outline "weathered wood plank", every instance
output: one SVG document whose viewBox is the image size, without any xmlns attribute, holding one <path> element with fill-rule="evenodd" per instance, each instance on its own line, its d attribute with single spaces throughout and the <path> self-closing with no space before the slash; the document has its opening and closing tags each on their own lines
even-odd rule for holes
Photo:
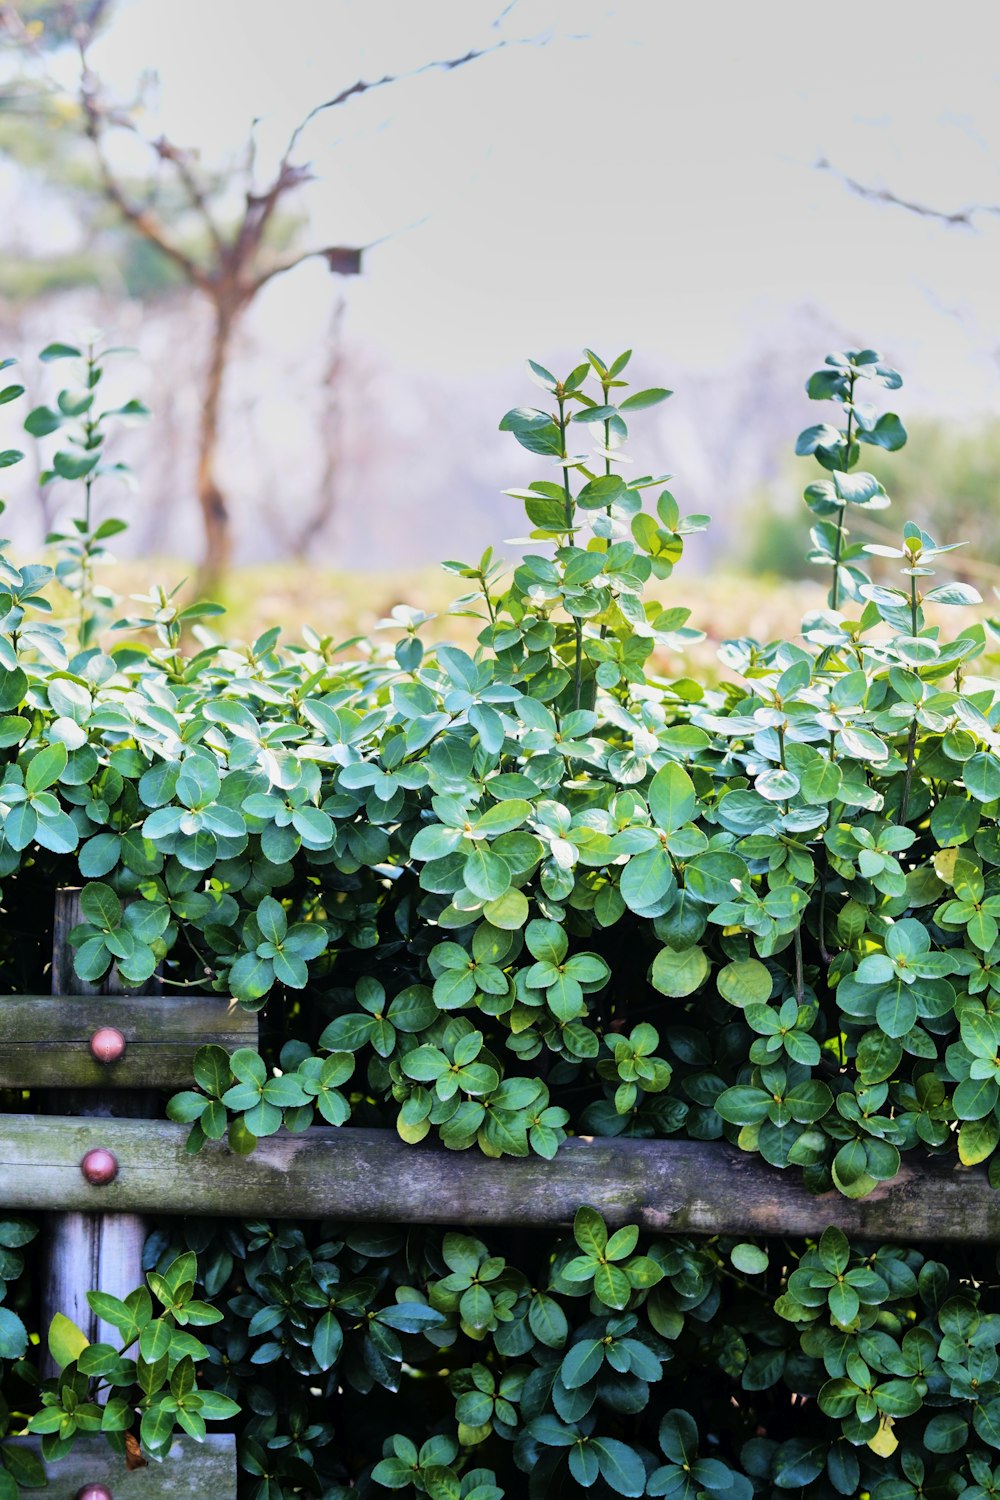
<svg viewBox="0 0 1000 1500">
<path fill-rule="evenodd" d="M 906 1157 L 898 1177 L 855 1203 L 833 1193 L 816 1197 L 807 1192 L 796 1169 L 779 1171 L 725 1143 L 576 1138 L 565 1142 L 552 1162 L 538 1158 L 489 1160 L 472 1151 L 455 1153 L 430 1145 L 408 1146 L 391 1131 L 321 1127 L 264 1138 L 250 1157 L 235 1156 L 223 1142 L 210 1143 L 195 1157 L 184 1152 L 187 1127 L 165 1122 L 66 1119 L 0 1115 L 0 1207 L 25 1210 L 50 1208 L 240 1216 L 539 1226 L 568 1225 L 581 1202 L 593 1205 L 615 1226 L 628 1221 L 659 1232 L 812 1235 L 833 1224 L 850 1234 L 893 1241 L 958 1240 L 1000 1243 L 1000 1194 L 990 1188 L 983 1169 L 958 1167 L 952 1158 Z M 119 1158 L 119 1176 L 105 1188 L 88 1186 L 78 1166 L 86 1149 L 105 1146 Z"/>
<path fill-rule="evenodd" d="M 16 995 L 0 997 L 0 1087 L 27 1088 L 175 1089 L 191 1085 L 193 1054 L 202 1046 L 213 1041 L 229 1050 L 257 1044 L 257 1017 L 226 997 L 184 994 L 161 996 Z M 117 1062 L 102 1065 L 90 1054 L 90 1039 L 100 1027 L 115 1027 L 127 1042 L 124 1056 Z"/>
<path fill-rule="evenodd" d="M 79 1490 L 88 1484 L 101 1483 L 109 1489 L 114 1500 L 185 1500 L 236 1500 L 235 1437 L 225 1434 L 210 1434 L 202 1444 L 183 1436 L 176 1439 L 167 1460 L 128 1472 L 122 1458 L 115 1454 L 101 1435 L 78 1437 L 71 1453 L 66 1458 L 47 1464 L 47 1486 L 30 1492 L 54 1500 L 74 1500 Z M 6 1442 L 29 1448 L 40 1456 L 42 1440 L 35 1438 L 15 1438 Z"/>
</svg>

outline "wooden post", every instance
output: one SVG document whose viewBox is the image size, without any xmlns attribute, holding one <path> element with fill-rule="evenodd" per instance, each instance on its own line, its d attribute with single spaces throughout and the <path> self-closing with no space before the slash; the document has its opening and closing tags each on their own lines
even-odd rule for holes
<svg viewBox="0 0 1000 1500">
<path fill-rule="evenodd" d="M 64 1212 L 48 1216 L 42 1303 L 42 1365 L 44 1377 L 56 1373 L 47 1349 L 47 1333 L 52 1316 L 59 1311 L 79 1326 L 91 1342 L 117 1342 L 117 1331 L 97 1318 L 86 1301 L 87 1290 L 98 1289 L 122 1299 L 143 1283 L 142 1254 L 146 1233 L 144 1219 L 133 1213 Z M 80 921 L 79 890 L 63 889 L 56 891 L 53 933 L 51 988 L 53 994 L 123 994 L 114 967 L 104 985 L 92 987 L 74 975 L 69 934 Z M 52 1090 L 47 1101 L 51 1113 L 96 1117 L 141 1117 L 151 1113 L 148 1094 L 136 1091 L 80 1091 Z"/>
</svg>

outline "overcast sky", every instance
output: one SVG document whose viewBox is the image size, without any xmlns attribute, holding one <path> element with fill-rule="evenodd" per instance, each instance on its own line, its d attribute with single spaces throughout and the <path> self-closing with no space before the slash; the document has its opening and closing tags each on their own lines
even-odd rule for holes
<svg viewBox="0 0 1000 1500">
<path fill-rule="evenodd" d="M 205 0 L 126 0 L 93 60 L 123 93 L 144 68 L 159 73 L 159 124 L 179 143 L 202 143 L 210 156 L 236 147 L 257 115 L 264 148 L 277 143 L 306 108 L 349 84 L 506 39 L 511 45 L 458 71 L 433 74 L 370 94 L 314 121 L 302 144 L 320 179 L 301 196 L 319 243 L 365 243 L 390 235 L 367 259 L 367 276 L 351 288 L 353 332 L 376 341 L 396 363 L 438 370 L 494 370 L 533 352 L 632 345 L 682 366 L 716 370 L 770 337 L 800 306 L 816 307 L 864 341 L 885 346 L 906 365 L 914 398 L 950 408 L 995 408 L 1000 392 L 999 216 L 980 215 L 976 230 L 953 228 L 862 200 L 814 163 L 824 156 L 851 177 L 948 210 L 1000 200 L 1000 9 L 992 0 L 955 0 L 946 8 L 913 0 L 827 6 L 793 3 L 680 5 L 664 0 L 496 0 Z M 315 265 L 270 292 L 275 328 L 307 328 L 329 297 L 325 270 Z"/>
</svg>

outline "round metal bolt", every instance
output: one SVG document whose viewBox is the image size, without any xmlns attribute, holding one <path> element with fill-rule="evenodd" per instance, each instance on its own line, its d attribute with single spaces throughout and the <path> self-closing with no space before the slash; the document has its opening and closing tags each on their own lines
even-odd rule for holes
<svg viewBox="0 0 1000 1500">
<path fill-rule="evenodd" d="M 87 1182 L 96 1186 L 106 1185 L 116 1178 L 118 1171 L 118 1161 L 112 1152 L 105 1148 L 93 1148 L 85 1154 L 80 1163 L 82 1173 Z"/>
<path fill-rule="evenodd" d="M 106 1026 L 98 1029 L 90 1039 L 89 1049 L 95 1061 L 106 1065 L 119 1061 L 126 1051 L 126 1040 L 121 1031 L 114 1027 Z"/>
<path fill-rule="evenodd" d="M 98 1483 L 88 1483 L 76 1492 L 75 1500 L 113 1500 L 111 1492 L 105 1485 Z"/>
</svg>

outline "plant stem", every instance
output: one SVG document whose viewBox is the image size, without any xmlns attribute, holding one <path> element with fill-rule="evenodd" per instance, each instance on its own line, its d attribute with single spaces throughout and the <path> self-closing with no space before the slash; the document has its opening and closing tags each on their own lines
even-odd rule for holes
<svg viewBox="0 0 1000 1500">
<path fill-rule="evenodd" d="M 80 644 L 85 647 L 88 643 L 88 606 L 92 591 L 92 571 L 91 528 L 93 471 L 84 477 L 84 533 L 82 538 L 79 630 Z M 94 436 L 97 425 L 92 418 L 93 406 L 84 423 L 84 452 L 89 454 L 94 448 Z M 87 389 L 92 399 L 95 387 L 94 374 L 95 367 L 94 348 L 92 344 L 87 346 Z"/>
<path fill-rule="evenodd" d="M 829 852 L 825 839 L 821 844 L 823 860 L 823 868 L 821 876 L 818 921 L 818 939 L 820 953 L 823 963 L 829 966 L 832 957 L 826 947 L 825 928 L 827 893 L 827 881 L 829 874 Z M 829 737 L 829 753 L 831 764 L 836 761 L 835 733 L 831 731 Z M 830 803 L 827 831 L 834 825 L 838 804 Z"/>
<path fill-rule="evenodd" d="M 830 598 L 831 609 L 837 610 L 839 605 L 840 583 L 839 573 L 840 561 L 847 532 L 844 523 L 847 501 L 842 505 L 835 546 L 833 581 Z M 850 469 L 850 451 L 852 439 L 853 413 L 853 398 L 856 375 L 852 372 L 849 378 L 848 416 L 846 432 L 845 471 Z"/>
<path fill-rule="evenodd" d="M 825 936 L 826 903 L 827 891 L 827 879 L 829 868 L 826 850 L 824 845 L 823 852 L 823 866 L 820 876 L 820 888 L 818 918 L 818 944 L 821 958 L 823 963 L 829 967 L 831 956 L 826 947 Z"/>
<path fill-rule="evenodd" d="M 574 513 L 573 500 L 570 483 L 569 472 L 567 465 L 562 462 L 565 514 L 566 546 L 572 545 Z M 559 413 L 558 422 L 560 431 L 562 451 L 561 458 L 565 461 L 568 457 L 567 435 L 568 423 L 565 414 L 565 398 L 561 395 L 557 397 Z"/>
<path fill-rule="evenodd" d="M 905 823 L 912 782 L 918 726 L 915 716 L 910 727 L 907 744 L 906 767 L 897 823 L 901 825 Z M 911 574 L 910 587 L 911 635 L 917 636 L 919 605 L 916 576 Z"/>
<path fill-rule="evenodd" d="M 582 693 L 583 637 L 583 622 L 577 617 L 573 617 L 575 640 L 575 656 L 573 676 L 574 690 L 574 708 L 579 710 Z M 563 481 L 565 502 L 566 546 L 572 546 L 574 527 L 574 507 L 568 466 L 563 462 Z M 559 421 L 563 460 L 568 459 L 567 431 L 568 423 L 565 414 L 565 397 L 558 395 Z"/>
</svg>

